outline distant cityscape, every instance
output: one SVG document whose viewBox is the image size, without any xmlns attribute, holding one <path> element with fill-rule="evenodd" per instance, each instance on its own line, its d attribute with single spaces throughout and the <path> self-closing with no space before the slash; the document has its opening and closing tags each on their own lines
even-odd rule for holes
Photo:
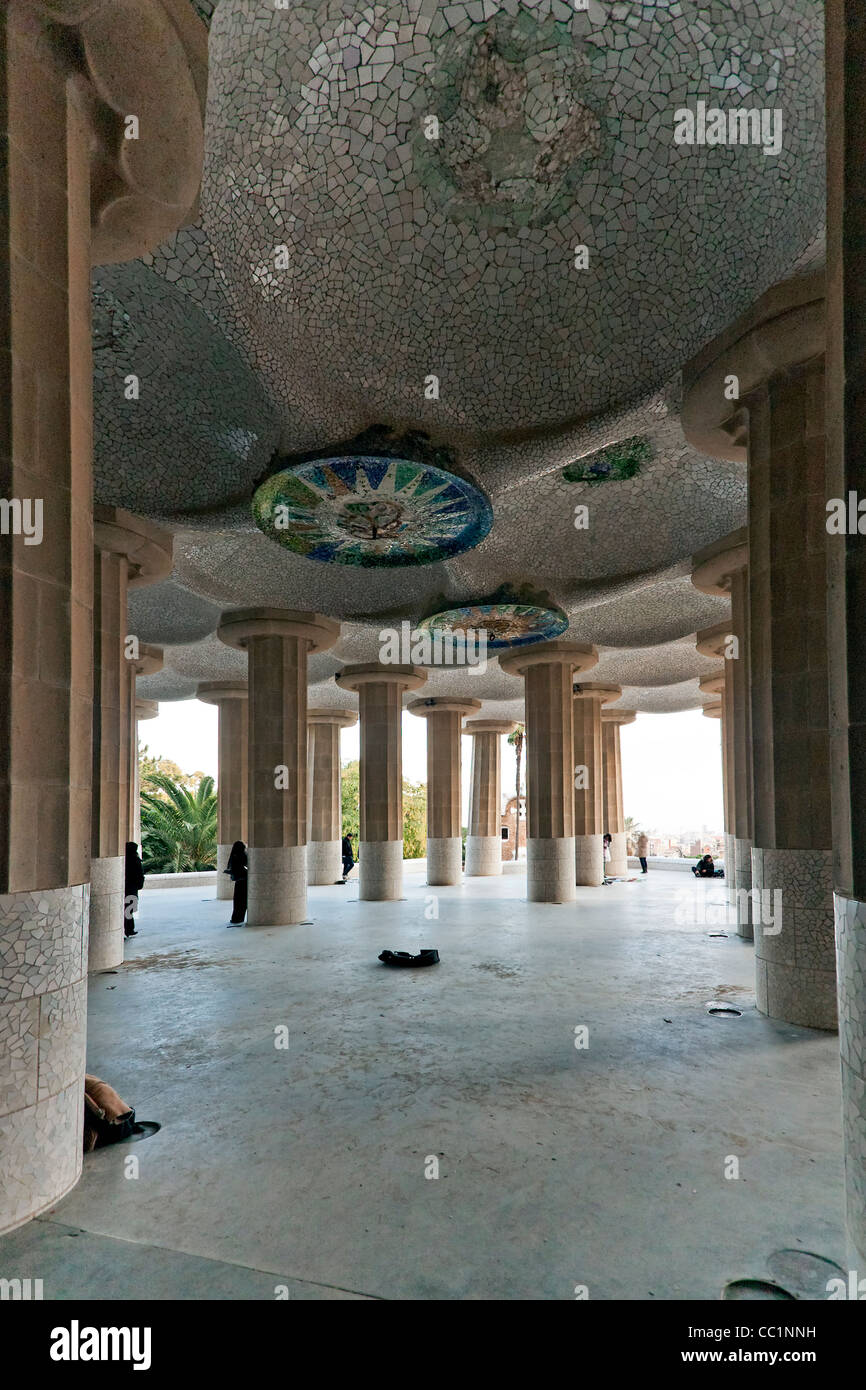
<svg viewBox="0 0 866 1390">
<path fill-rule="evenodd" d="M 724 856 L 724 836 L 722 832 L 704 826 L 699 830 L 689 830 L 673 834 L 655 829 L 638 828 L 637 834 L 646 833 L 648 840 L 649 857 L 659 856 L 669 858 L 697 858 L 709 852 L 714 858 Z M 636 850 L 636 835 L 630 831 L 628 842 L 629 853 L 634 854 Z"/>
</svg>

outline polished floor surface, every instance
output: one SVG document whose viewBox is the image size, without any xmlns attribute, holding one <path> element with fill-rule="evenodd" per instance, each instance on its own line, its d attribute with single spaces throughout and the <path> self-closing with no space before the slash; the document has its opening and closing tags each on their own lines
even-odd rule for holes
<svg viewBox="0 0 866 1390">
<path fill-rule="evenodd" d="M 310 890 L 310 926 L 226 930 L 230 906 L 193 887 L 144 893 L 140 923 L 123 969 L 91 980 L 88 1066 L 162 1130 L 148 1141 L 90 1154 L 79 1186 L 50 1213 L 0 1240 L 0 1276 L 42 1278 L 45 1298 L 262 1299 L 571 1299 L 582 1285 L 591 1299 L 717 1299 L 728 1279 L 766 1275 L 766 1258 L 780 1248 L 804 1249 L 844 1264 L 838 1042 L 834 1036 L 769 1021 L 755 1011 L 751 947 L 721 924 L 724 888 L 660 870 L 628 883 L 580 891 L 574 906 L 528 905 L 520 873 L 433 890 L 425 885 L 422 865 L 407 865 L 405 901 L 391 904 L 358 903 L 357 884 Z M 387 969 L 376 960 L 382 947 L 413 950 L 437 946 L 442 964 L 420 971 Z M 707 1014 L 716 999 L 735 1006 L 740 1016 Z"/>
</svg>

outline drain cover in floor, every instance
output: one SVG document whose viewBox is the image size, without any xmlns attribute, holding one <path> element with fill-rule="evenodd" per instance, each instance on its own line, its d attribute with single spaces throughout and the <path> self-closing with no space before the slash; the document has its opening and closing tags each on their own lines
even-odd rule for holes
<svg viewBox="0 0 866 1390">
<path fill-rule="evenodd" d="M 717 1001 L 710 1001 L 707 1005 L 707 1012 L 712 1015 L 727 1017 L 738 1017 L 742 1015 L 742 1011 L 728 1004 Z"/>
<path fill-rule="evenodd" d="M 847 1285 L 847 1276 L 844 1270 L 834 1262 L 810 1252 L 796 1249 L 782 1249 L 773 1253 L 767 1261 L 767 1267 L 774 1280 L 778 1280 L 798 1298 L 812 1300 L 823 1300 L 829 1297 L 828 1282 L 841 1278 Z"/>
<path fill-rule="evenodd" d="M 725 1301 L 794 1301 L 796 1296 L 780 1286 L 768 1280 L 754 1279 L 748 1279 L 733 1280 L 724 1286 L 721 1297 Z"/>
</svg>

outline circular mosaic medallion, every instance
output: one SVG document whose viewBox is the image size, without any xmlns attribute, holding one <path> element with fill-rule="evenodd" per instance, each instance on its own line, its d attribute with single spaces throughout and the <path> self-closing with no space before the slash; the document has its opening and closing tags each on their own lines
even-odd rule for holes
<svg viewBox="0 0 866 1390">
<path fill-rule="evenodd" d="M 492 526 L 492 508 L 483 493 L 463 478 L 432 465 L 410 459 L 369 455 L 349 455 L 316 459 L 277 471 L 260 484 L 253 497 L 253 517 L 262 531 L 285 548 L 312 560 L 365 567 L 405 566 L 436 563 L 476 546 Z"/>
<path fill-rule="evenodd" d="M 462 635 L 486 633 L 486 644 L 489 649 L 513 648 L 536 642 L 552 640 L 562 634 L 568 626 L 568 617 L 560 610 L 528 604 L 506 603 L 480 603 L 447 609 L 423 619 L 417 626 L 423 630 L 450 632 L 459 640 Z"/>
</svg>

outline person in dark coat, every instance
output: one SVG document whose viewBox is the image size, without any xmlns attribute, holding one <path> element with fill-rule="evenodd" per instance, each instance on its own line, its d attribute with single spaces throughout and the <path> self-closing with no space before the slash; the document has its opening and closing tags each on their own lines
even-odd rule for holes
<svg viewBox="0 0 866 1390">
<path fill-rule="evenodd" d="M 138 894 L 144 885 L 145 879 L 142 862 L 136 842 L 127 842 L 125 850 L 124 917 L 124 925 L 125 937 L 130 937 L 137 934 L 134 915 L 138 908 Z"/>
<path fill-rule="evenodd" d="M 353 867 L 355 862 L 352 845 L 351 835 L 347 834 L 342 837 L 342 854 L 343 881 L 344 883 Z"/>
<path fill-rule="evenodd" d="M 232 916 L 228 926 L 238 926 L 243 924 L 247 909 L 248 881 L 248 863 L 246 845 L 241 841 L 236 841 L 232 846 L 225 871 L 229 874 L 234 885 Z"/>
</svg>

